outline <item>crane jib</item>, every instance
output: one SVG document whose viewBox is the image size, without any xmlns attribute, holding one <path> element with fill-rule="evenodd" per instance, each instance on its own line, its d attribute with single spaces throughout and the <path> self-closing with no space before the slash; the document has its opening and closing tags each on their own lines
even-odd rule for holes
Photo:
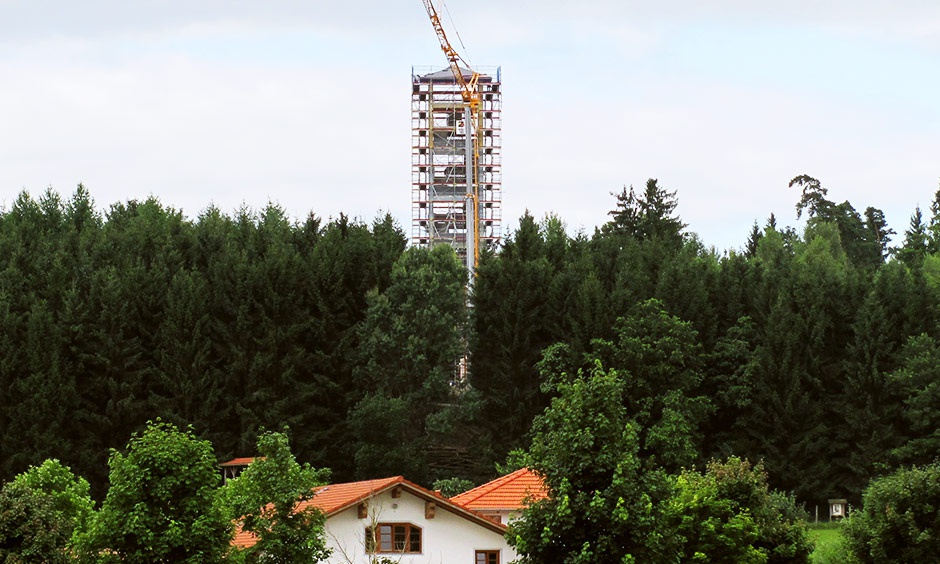
<svg viewBox="0 0 940 564">
<path fill-rule="evenodd" d="M 480 77 L 450 44 L 437 12 L 430 0 L 422 0 L 458 87 L 465 107 L 467 130 L 465 152 L 468 191 L 466 203 L 467 209 L 467 266 L 473 276 L 479 263 L 480 241 L 479 198 L 479 180 L 476 170 L 479 159 L 479 140 L 476 135 L 470 135 L 470 124 L 476 124 L 478 120 L 481 98 L 478 88 Z M 463 63 L 470 72 L 469 81 L 464 75 L 459 63 Z"/>
</svg>

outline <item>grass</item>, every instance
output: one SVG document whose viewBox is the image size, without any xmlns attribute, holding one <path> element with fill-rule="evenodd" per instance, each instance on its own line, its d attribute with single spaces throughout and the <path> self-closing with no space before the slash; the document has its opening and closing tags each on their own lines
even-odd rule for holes
<svg viewBox="0 0 940 564">
<path fill-rule="evenodd" d="M 840 524 L 836 523 L 822 523 L 817 525 L 810 525 L 809 535 L 815 541 L 816 545 L 814 551 L 810 557 L 811 564 L 834 564 L 845 562 L 845 554 L 841 545 Z"/>
</svg>

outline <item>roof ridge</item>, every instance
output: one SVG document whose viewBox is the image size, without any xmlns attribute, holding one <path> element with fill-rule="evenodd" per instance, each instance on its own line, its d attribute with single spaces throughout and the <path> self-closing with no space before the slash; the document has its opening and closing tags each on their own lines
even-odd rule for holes
<svg viewBox="0 0 940 564">
<path fill-rule="evenodd" d="M 439 503 L 439 507 L 478 524 L 502 535 L 506 530 L 506 525 L 494 522 L 481 513 L 443 496 L 439 493 L 412 482 L 400 475 L 392 477 L 324 485 L 316 488 L 313 497 L 296 505 L 295 510 L 301 510 L 311 507 L 315 507 L 324 513 L 328 518 L 370 498 L 397 487 L 402 487 L 420 499 L 430 502 Z M 245 532 L 239 532 L 234 542 L 239 546 L 249 546 L 257 541 Z"/>
</svg>

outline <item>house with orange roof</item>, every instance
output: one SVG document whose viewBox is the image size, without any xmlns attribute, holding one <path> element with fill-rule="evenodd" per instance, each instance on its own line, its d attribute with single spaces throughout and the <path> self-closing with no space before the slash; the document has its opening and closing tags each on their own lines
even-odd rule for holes
<svg viewBox="0 0 940 564">
<path fill-rule="evenodd" d="M 328 564 L 367 564 L 374 558 L 388 558 L 399 564 L 509 564 L 517 555 L 504 538 L 506 527 L 432 491 L 397 476 L 389 478 L 323 486 L 317 489 L 313 498 L 300 505 L 298 509 L 314 506 L 326 514 L 325 530 L 327 545 L 332 551 Z M 251 546 L 257 540 L 251 535 L 240 531 L 234 540 L 237 546 Z"/>
<path fill-rule="evenodd" d="M 450 498 L 451 501 L 478 513 L 502 525 L 506 525 L 511 520 L 517 517 L 528 502 L 541 500 L 547 496 L 547 491 L 541 478 L 528 468 L 523 468 L 509 474 Z"/>
</svg>

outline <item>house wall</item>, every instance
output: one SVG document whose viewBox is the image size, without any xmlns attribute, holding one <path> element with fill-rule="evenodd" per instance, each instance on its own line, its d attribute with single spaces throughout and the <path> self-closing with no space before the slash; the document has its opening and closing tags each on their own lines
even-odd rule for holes
<svg viewBox="0 0 940 564">
<path fill-rule="evenodd" d="M 481 509 L 476 511 L 482 515 L 489 517 L 504 525 L 508 524 L 521 516 L 521 512 L 516 510 L 504 509 Z"/>
<path fill-rule="evenodd" d="M 391 554 L 377 555 L 387 557 L 400 564 L 474 564 L 475 550 L 500 550 L 500 564 L 507 564 L 516 558 L 516 554 L 508 545 L 503 535 L 444 509 L 438 504 L 433 519 L 425 519 L 425 501 L 404 490 L 400 498 L 393 499 L 390 492 L 385 492 L 372 499 L 369 505 L 369 517 L 359 519 L 357 508 L 352 507 L 330 517 L 326 523 L 327 544 L 334 552 L 327 562 L 331 564 L 364 564 L 368 562 L 364 541 L 366 527 L 378 522 L 397 523 L 410 523 L 422 527 L 422 554 Z"/>
</svg>

